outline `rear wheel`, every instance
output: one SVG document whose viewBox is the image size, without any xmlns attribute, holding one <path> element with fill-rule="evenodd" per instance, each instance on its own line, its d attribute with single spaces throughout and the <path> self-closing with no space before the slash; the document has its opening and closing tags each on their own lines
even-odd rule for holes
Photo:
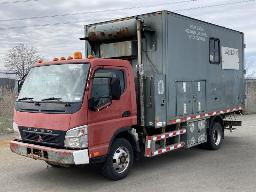
<svg viewBox="0 0 256 192">
<path fill-rule="evenodd" d="M 130 143 L 125 139 L 119 138 L 121 139 L 116 139 L 111 147 L 111 148 L 103 167 L 102 170 L 103 175 L 110 179 L 115 180 L 119 180 L 125 178 L 128 174 L 128 173 L 131 168 L 132 167 L 134 158 L 133 149 Z"/>
<path fill-rule="evenodd" d="M 206 145 L 208 149 L 215 150 L 219 149 L 221 146 L 223 138 L 223 126 L 218 122 L 214 122 L 212 126 L 209 131 L 211 132 L 208 135 L 207 139 L 207 143 Z"/>
</svg>

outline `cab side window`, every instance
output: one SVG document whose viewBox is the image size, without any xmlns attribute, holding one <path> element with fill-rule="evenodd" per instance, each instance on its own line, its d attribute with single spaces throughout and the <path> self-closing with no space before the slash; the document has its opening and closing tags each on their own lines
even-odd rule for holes
<svg viewBox="0 0 256 192">
<path fill-rule="evenodd" d="M 98 69 L 95 73 L 94 75 L 95 79 L 99 78 L 99 77 L 108 79 L 109 78 L 115 78 L 119 79 L 120 83 L 121 91 L 122 94 L 125 90 L 125 78 L 124 71 L 120 70 L 112 69 Z M 95 94 L 96 94 L 96 92 L 94 93 L 95 89 L 98 86 L 93 86 L 93 90 L 92 94 Z M 100 89 L 102 88 L 99 88 L 103 86 L 103 85 L 97 88 Z M 100 90 L 99 92 L 101 92 Z M 91 95 L 93 96 L 95 95 Z"/>
<path fill-rule="evenodd" d="M 110 105 L 112 100 L 119 100 L 120 96 L 125 90 L 125 80 L 124 73 L 122 70 L 110 69 L 97 69 L 95 73 L 93 78 L 92 87 L 91 99 L 89 101 L 89 105 L 90 109 L 94 110 L 94 111 L 103 107 Z M 111 90 L 115 85 L 119 87 L 118 88 L 113 90 Z"/>
</svg>

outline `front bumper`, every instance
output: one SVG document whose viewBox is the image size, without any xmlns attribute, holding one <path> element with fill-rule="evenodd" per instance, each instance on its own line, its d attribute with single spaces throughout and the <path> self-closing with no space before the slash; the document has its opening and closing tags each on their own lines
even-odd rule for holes
<svg viewBox="0 0 256 192">
<path fill-rule="evenodd" d="M 10 147 L 11 151 L 17 154 L 35 159 L 37 159 L 51 162 L 55 163 L 60 164 L 74 165 L 89 164 L 89 160 L 88 149 L 78 150 L 57 149 L 54 148 L 37 145 L 34 144 L 24 143 L 22 141 L 14 140 L 10 142 Z"/>
</svg>

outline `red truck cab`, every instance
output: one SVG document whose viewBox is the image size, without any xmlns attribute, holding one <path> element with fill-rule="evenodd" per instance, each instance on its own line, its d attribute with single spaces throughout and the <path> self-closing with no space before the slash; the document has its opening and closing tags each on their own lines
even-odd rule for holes
<svg viewBox="0 0 256 192">
<path fill-rule="evenodd" d="M 51 62 L 40 62 L 35 64 L 27 76 L 15 105 L 14 118 L 14 129 L 20 133 L 20 139 L 13 140 L 10 146 L 12 151 L 18 154 L 36 159 L 41 159 L 52 165 L 72 165 L 87 164 L 95 162 L 104 162 L 112 144 L 116 137 L 125 132 L 129 132 L 130 138 L 134 144 L 134 134 L 130 133 L 132 126 L 137 124 L 137 110 L 134 77 L 130 62 L 123 60 L 89 58 L 91 59 L 72 59 L 70 56 L 68 60 L 62 58 L 61 60 L 55 59 Z M 129 154 L 123 149 L 119 150 L 114 157 L 122 166 L 117 165 L 117 169 L 121 169 L 130 166 L 126 160 Z"/>
</svg>

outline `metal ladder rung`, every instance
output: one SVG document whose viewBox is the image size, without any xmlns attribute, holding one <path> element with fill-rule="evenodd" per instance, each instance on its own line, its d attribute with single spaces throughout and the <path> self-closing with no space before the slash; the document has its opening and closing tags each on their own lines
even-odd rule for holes
<svg viewBox="0 0 256 192">
<path fill-rule="evenodd" d="M 179 142 L 181 143 L 172 144 L 174 145 L 169 145 L 164 148 L 161 148 L 153 152 L 152 151 L 152 156 L 154 156 L 164 153 L 175 150 L 181 148 L 185 146 L 185 143 L 183 142 Z"/>
<path fill-rule="evenodd" d="M 166 133 L 153 136 L 152 135 L 152 140 L 155 141 L 157 141 L 168 138 L 173 137 L 184 134 L 186 133 L 186 129 L 180 129 L 180 130 L 168 132 Z"/>
</svg>

